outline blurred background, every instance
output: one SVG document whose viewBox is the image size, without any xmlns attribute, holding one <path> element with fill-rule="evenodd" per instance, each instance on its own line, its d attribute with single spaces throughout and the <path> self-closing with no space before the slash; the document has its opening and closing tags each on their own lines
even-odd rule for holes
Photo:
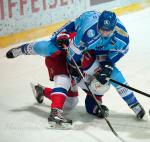
<svg viewBox="0 0 150 142">
<path fill-rule="evenodd" d="M 11 46 L 17 44 L 24 42 L 26 42 L 50 35 L 69 20 L 73 19 L 80 15 L 83 12 L 89 10 L 95 10 L 99 11 L 106 10 L 111 10 L 115 11 L 118 15 L 122 15 L 125 14 L 142 9 L 146 7 L 150 6 L 150 0 L 0 0 L 0 48 Z"/>
</svg>

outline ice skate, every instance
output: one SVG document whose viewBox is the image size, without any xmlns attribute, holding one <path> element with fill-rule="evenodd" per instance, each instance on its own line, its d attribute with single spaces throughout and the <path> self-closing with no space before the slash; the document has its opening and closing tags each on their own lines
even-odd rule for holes
<svg viewBox="0 0 150 142">
<path fill-rule="evenodd" d="M 18 56 L 23 54 L 21 48 L 22 47 L 16 47 L 18 48 L 13 48 L 9 50 L 6 54 L 6 57 L 9 58 L 14 58 Z"/>
<path fill-rule="evenodd" d="M 30 83 L 33 93 L 35 98 L 38 103 L 42 103 L 44 99 L 44 92 L 43 94 L 44 87 L 39 84 L 37 85 L 32 84 L 34 83 Z"/>
<path fill-rule="evenodd" d="M 71 129 L 72 127 L 72 120 L 67 119 L 62 116 L 62 113 L 63 111 L 59 109 L 55 108 L 56 109 L 51 109 L 51 112 L 48 118 L 49 128 L 54 129 Z"/>
<path fill-rule="evenodd" d="M 135 113 L 137 117 L 137 119 L 141 120 L 144 116 L 145 115 L 145 111 L 143 107 L 138 103 L 137 103 L 132 106 L 131 107 L 131 108 Z"/>
</svg>

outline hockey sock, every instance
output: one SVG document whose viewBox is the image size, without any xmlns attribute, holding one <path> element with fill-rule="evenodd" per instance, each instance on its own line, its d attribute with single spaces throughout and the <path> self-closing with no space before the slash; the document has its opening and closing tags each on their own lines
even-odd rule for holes
<svg viewBox="0 0 150 142">
<path fill-rule="evenodd" d="M 51 97 L 52 89 L 50 88 L 44 88 L 44 92 L 43 90 L 44 94 L 44 96 L 49 99 L 51 99 Z"/>
<path fill-rule="evenodd" d="M 128 105 L 130 107 L 137 103 L 138 103 L 138 102 L 133 93 L 131 93 L 126 96 L 122 97 L 123 99 Z"/>
<path fill-rule="evenodd" d="M 34 43 L 28 43 L 30 44 L 25 44 L 20 46 L 21 49 L 23 54 L 28 55 L 34 55 L 35 53 L 33 49 L 33 47 Z"/>
<path fill-rule="evenodd" d="M 52 102 L 51 106 L 52 110 L 53 108 L 57 108 L 62 109 L 63 106 L 66 99 L 67 90 L 63 88 L 54 88 L 52 92 L 50 97 Z"/>
<path fill-rule="evenodd" d="M 129 89 L 119 86 L 117 86 L 117 90 L 119 94 L 128 105 L 130 107 L 135 104 L 138 103 L 138 102 L 132 91 L 129 90 Z"/>
</svg>

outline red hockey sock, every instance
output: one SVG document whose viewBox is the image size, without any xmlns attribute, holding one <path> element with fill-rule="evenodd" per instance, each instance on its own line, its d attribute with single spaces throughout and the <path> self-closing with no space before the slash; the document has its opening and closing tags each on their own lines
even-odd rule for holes
<svg viewBox="0 0 150 142">
<path fill-rule="evenodd" d="M 51 99 L 52 103 L 51 106 L 52 110 L 53 108 L 57 108 L 62 109 L 63 106 L 66 98 L 67 97 L 61 94 L 53 94 L 55 95 L 51 95 Z"/>
<path fill-rule="evenodd" d="M 51 98 L 52 89 L 50 88 L 45 88 L 44 91 L 44 96 L 48 98 L 48 99 L 52 99 Z"/>
</svg>

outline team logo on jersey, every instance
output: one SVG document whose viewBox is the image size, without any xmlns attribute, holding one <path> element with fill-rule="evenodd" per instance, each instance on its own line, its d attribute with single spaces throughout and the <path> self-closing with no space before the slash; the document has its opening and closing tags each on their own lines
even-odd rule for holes
<svg viewBox="0 0 150 142">
<path fill-rule="evenodd" d="M 87 36 L 91 38 L 95 36 L 95 31 L 91 29 L 87 31 Z"/>
</svg>

